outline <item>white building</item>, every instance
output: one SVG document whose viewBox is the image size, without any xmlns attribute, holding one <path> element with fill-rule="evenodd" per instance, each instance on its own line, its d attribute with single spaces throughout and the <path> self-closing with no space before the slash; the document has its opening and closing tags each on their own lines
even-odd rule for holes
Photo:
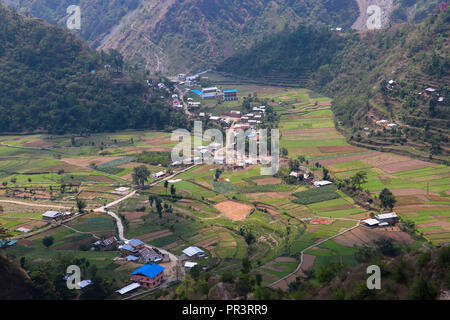
<svg viewBox="0 0 450 320">
<path fill-rule="evenodd" d="M 54 220 L 58 219 L 62 217 L 62 213 L 58 211 L 47 211 L 42 215 L 44 220 Z"/>
<path fill-rule="evenodd" d="M 205 252 L 199 248 L 195 246 L 191 246 L 182 251 L 185 255 L 191 258 L 193 257 L 196 258 L 200 258 L 205 256 Z"/>
<path fill-rule="evenodd" d="M 333 184 L 332 183 L 332 182 L 325 180 L 321 181 L 318 181 L 314 182 L 314 186 L 317 187 L 321 187 L 329 185 Z"/>
</svg>

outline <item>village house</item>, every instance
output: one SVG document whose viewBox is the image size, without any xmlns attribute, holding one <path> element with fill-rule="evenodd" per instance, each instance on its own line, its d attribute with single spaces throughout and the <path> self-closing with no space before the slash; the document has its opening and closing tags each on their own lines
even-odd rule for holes
<svg viewBox="0 0 450 320">
<path fill-rule="evenodd" d="M 379 221 L 375 219 L 371 218 L 367 218 L 369 219 L 362 220 L 362 223 L 366 226 L 370 228 L 374 228 L 378 226 L 379 225 Z"/>
<path fill-rule="evenodd" d="M 205 252 L 201 249 L 195 246 L 191 246 L 182 251 L 187 257 L 192 258 L 201 258 L 205 256 Z"/>
<path fill-rule="evenodd" d="M 224 90 L 223 93 L 223 97 L 225 101 L 229 101 L 238 100 L 237 94 L 237 90 Z"/>
<path fill-rule="evenodd" d="M 165 176 L 167 172 L 165 171 L 161 171 L 159 172 L 158 172 L 152 175 L 153 178 L 157 179 L 161 178 Z"/>
<path fill-rule="evenodd" d="M 120 251 L 122 256 L 134 256 L 138 254 L 138 250 L 131 246 L 127 244 L 126 244 L 119 246 L 119 248 Z"/>
<path fill-rule="evenodd" d="M 131 275 L 131 281 L 139 284 L 144 287 L 151 289 L 156 287 L 161 284 L 164 280 L 164 272 L 165 268 L 156 264 L 146 264 L 134 271 Z"/>
<path fill-rule="evenodd" d="M 145 243 L 138 239 L 132 239 L 128 241 L 127 244 L 138 250 L 141 249 L 145 247 Z"/>
<path fill-rule="evenodd" d="M 43 220 L 48 221 L 54 221 L 58 220 L 62 218 L 62 213 L 58 211 L 47 211 L 42 215 L 43 219 Z"/>
<path fill-rule="evenodd" d="M 398 217 L 396 213 L 394 212 L 390 212 L 392 213 L 387 213 L 376 215 L 375 218 L 380 222 L 380 226 L 391 225 L 392 225 L 398 222 Z"/>
<path fill-rule="evenodd" d="M 316 188 L 317 188 L 325 186 L 333 184 L 332 183 L 332 182 L 325 180 L 321 180 L 323 181 L 316 181 L 313 183 Z"/>
<path fill-rule="evenodd" d="M 197 265 L 199 264 L 195 262 L 191 262 L 187 261 L 186 263 L 185 261 L 184 268 L 186 273 L 188 273 L 191 269 Z"/>
<path fill-rule="evenodd" d="M 151 248 L 146 247 L 140 250 L 139 251 L 139 258 L 145 262 L 158 262 L 162 261 L 162 256 L 156 252 L 156 251 Z"/>
<path fill-rule="evenodd" d="M 131 284 L 126 286 L 116 291 L 118 293 L 121 295 L 123 295 L 132 291 L 140 287 L 141 285 L 138 283 L 133 283 Z"/>
<path fill-rule="evenodd" d="M 116 237 L 114 236 L 110 236 L 112 237 L 107 238 L 100 242 L 100 245 L 102 249 L 107 250 L 111 250 L 116 249 L 118 245 L 118 241 Z"/>
</svg>

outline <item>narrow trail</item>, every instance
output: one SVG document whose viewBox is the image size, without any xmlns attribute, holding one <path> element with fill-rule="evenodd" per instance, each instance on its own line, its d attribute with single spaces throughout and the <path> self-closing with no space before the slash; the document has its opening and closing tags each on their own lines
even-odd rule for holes
<svg viewBox="0 0 450 320">
<path fill-rule="evenodd" d="M 83 232 L 71 227 L 66 225 L 67 224 L 61 224 L 61 226 L 62 226 L 73 231 L 77 233 L 83 234 L 87 234 L 91 235 L 95 238 L 100 240 L 101 238 L 93 233 L 89 232 Z"/>
<path fill-rule="evenodd" d="M 70 210 L 71 209 L 70 207 L 60 206 L 55 205 L 51 204 L 46 205 L 42 204 L 36 204 L 24 202 L 8 200 L 0 200 L 0 203 L 9 203 L 21 205 L 36 207 L 54 208 L 61 209 L 66 209 Z"/>
<path fill-rule="evenodd" d="M 358 220 L 358 223 L 354 226 L 339 233 L 330 237 L 320 241 L 306 248 L 301 251 L 300 260 L 300 262 L 295 270 L 282 278 L 276 281 L 269 285 L 269 286 L 273 288 L 278 284 L 283 281 L 285 281 L 288 286 L 290 282 L 286 280 L 293 275 L 296 275 L 299 270 L 301 269 L 304 259 L 304 253 L 309 250 L 326 242 L 332 239 L 342 235 L 360 226 L 360 220 Z"/>
</svg>

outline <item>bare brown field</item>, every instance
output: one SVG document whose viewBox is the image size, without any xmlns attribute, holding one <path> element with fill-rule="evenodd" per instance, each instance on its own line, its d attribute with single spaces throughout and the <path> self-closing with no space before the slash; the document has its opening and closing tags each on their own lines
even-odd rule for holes
<svg viewBox="0 0 450 320">
<path fill-rule="evenodd" d="M 277 184 L 281 183 L 281 179 L 273 177 L 269 177 L 269 178 L 258 179 L 252 180 L 258 185 L 266 185 Z"/>
<path fill-rule="evenodd" d="M 396 197 L 396 207 L 401 206 L 408 205 L 412 205 L 423 204 L 424 202 L 424 198 L 416 195 L 401 195 L 397 196 Z"/>
<path fill-rule="evenodd" d="M 61 160 L 67 163 L 78 166 L 89 167 L 92 163 L 96 163 L 94 164 L 98 165 L 121 158 L 122 157 L 92 157 L 88 158 L 62 158 Z"/>
<path fill-rule="evenodd" d="M 24 143 L 23 145 L 26 147 L 41 148 L 51 148 L 55 146 L 56 144 L 52 142 L 41 139 L 36 139 Z"/>
<path fill-rule="evenodd" d="M 290 136 L 304 135 L 317 133 L 332 132 L 336 132 L 335 128 L 315 128 L 313 129 L 298 129 L 284 130 L 282 134 L 289 137 Z"/>
<path fill-rule="evenodd" d="M 407 161 L 398 162 L 394 163 L 390 163 L 387 165 L 382 165 L 384 166 L 380 168 L 389 173 L 393 173 L 412 170 L 420 169 L 433 166 L 433 164 L 431 163 L 426 162 L 418 160 L 409 160 Z"/>
<path fill-rule="evenodd" d="M 348 232 L 334 239 L 335 242 L 344 246 L 353 247 L 353 245 L 361 246 L 366 244 L 367 245 L 373 244 L 373 242 L 382 238 L 388 238 L 393 240 L 394 242 L 402 244 L 410 244 L 414 242 L 413 238 L 405 232 L 400 231 L 397 227 L 392 227 L 371 229 L 364 227 L 359 227 Z"/>
<path fill-rule="evenodd" d="M 97 175 L 93 175 L 88 177 L 89 180 L 97 181 L 103 183 L 113 183 L 116 181 L 108 177 L 104 176 Z"/>
<path fill-rule="evenodd" d="M 416 188 L 406 188 L 404 189 L 393 189 L 391 190 L 394 195 L 397 196 L 402 196 L 421 195 L 427 195 L 427 191 L 422 189 Z M 432 193 L 429 194 L 436 195 L 438 194 Z"/>
<path fill-rule="evenodd" d="M 240 203 L 235 201 L 227 200 L 225 200 L 214 205 L 214 207 L 224 214 L 229 218 L 234 221 L 237 221 L 244 220 L 248 214 L 252 211 L 253 207 L 247 204 Z"/>
<path fill-rule="evenodd" d="M 254 200 L 269 200 L 285 198 L 290 196 L 290 195 L 289 191 L 288 193 L 266 192 L 261 192 L 259 193 L 251 193 L 246 195 L 247 197 L 248 198 Z"/>
<path fill-rule="evenodd" d="M 158 146 L 164 145 L 168 145 L 174 143 L 174 141 L 171 141 L 170 136 L 166 135 L 168 136 L 152 137 L 143 137 L 141 138 L 141 142 L 146 144 Z"/>
<path fill-rule="evenodd" d="M 39 228 L 47 224 L 47 222 L 34 220 L 20 225 L 15 226 L 16 229 L 20 227 L 28 228 L 29 229 L 33 229 L 35 227 Z"/>
<path fill-rule="evenodd" d="M 295 262 L 298 260 L 292 257 L 277 257 L 275 260 L 275 262 Z"/>
<path fill-rule="evenodd" d="M 366 151 L 368 150 L 357 147 L 349 145 L 343 145 L 339 146 L 319 146 L 318 149 L 323 153 L 353 153 Z"/>
<path fill-rule="evenodd" d="M 317 161 L 321 164 L 325 166 L 330 166 L 330 165 L 343 163 L 355 161 L 360 160 L 364 160 L 362 161 L 367 162 L 367 158 L 368 159 L 372 158 L 382 153 L 380 152 L 374 151 L 376 152 L 371 152 L 363 154 L 360 154 L 343 157 L 326 159 Z"/>
<path fill-rule="evenodd" d="M 139 219 L 144 216 L 148 214 L 147 212 L 120 212 L 125 215 L 126 219 L 132 221 Z"/>
</svg>

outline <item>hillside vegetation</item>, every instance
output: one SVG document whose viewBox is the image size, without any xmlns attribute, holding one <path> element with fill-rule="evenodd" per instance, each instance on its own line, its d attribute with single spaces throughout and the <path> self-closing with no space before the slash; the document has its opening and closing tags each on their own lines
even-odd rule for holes
<svg viewBox="0 0 450 320">
<path fill-rule="evenodd" d="M 126 59 L 145 67 L 150 71 L 177 72 L 209 67 L 222 61 L 242 49 L 247 48 L 265 36 L 282 30 L 286 27 L 292 29 L 302 23 L 306 24 L 349 28 L 359 15 L 358 5 L 355 0 L 288 0 L 149 0 L 103 1 L 97 0 L 63 1 L 41 0 L 26 0 L 20 1 L 0 0 L 21 11 L 65 27 L 67 17 L 66 8 L 73 3 L 81 6 L 81 30 L 77 31 L 92 47 L 107 49 L 114 48 L 120 51 Z"/>
<path fill-rule="evenodd" d="M 0 88 L 0 111 L 2 115 L 0 119 L 0 132 L 47 131 L 52 133 L 81 132 L 96 132 L 135 128 L 163 128 L 170 124 L 173 118 L 167 111 L 168 106 L 159 98 L 162 93 L 149 90 L 144 81 L 134 81 L 124 70 L 123 58 L 114 50 L 110 54 L 96 53 L 75 36 L 62 29 L 39 20 L 22 16 L 0 4 Z M 105 69 L 105 65 L 112 66 Z"/>
<path fill-rule="evenodd" d="M 366 32 L 359 34 L 339 35 L 324 29 L 317 29 L 310 27 L 300 27 L 294 32 L 283 32 L 247 51 L 226 60 L 217 70 L 249 77 L 268 78 L 281 74 L 285 78 L 307 78 L 306 85 L 334 97 L 333 109 L 340 128 L 350 140 L 362 145 L 381 148 L 395 145 L 404 152 L 445 159 L 449 153 L 449 110 L 450 78 L 449 69 L 450 65 L 448 41 L 450 20 L 450 10 L 437 8 L 422 24 L 405 23 L 375 32 Z M 375 120 L 386 119 L 399 125 L 398 129 L 390 130 L 376 124 Z M 429 97 L 418 94 L 430 86 L 438 90 Z M 396 86 L 390 87 L 387 82 L 392 79 L 398 82 Z M 439 97 L 444 97 L 444 101 L 438 101 Z"/>
</svg>

